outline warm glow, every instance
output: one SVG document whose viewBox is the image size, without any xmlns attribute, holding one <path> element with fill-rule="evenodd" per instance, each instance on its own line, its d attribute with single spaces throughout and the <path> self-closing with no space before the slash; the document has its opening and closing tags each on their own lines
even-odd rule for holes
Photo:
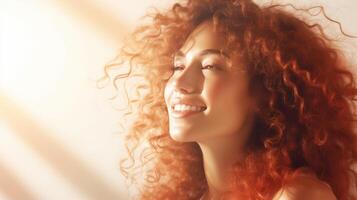
<svg viewBox="0 0 357 200">
<path fill-rule="evenodd" d="M 139 19 L 150 6 L 164 6 L 172 1 L 146 0 L 125 1 L 121 0 L 32 0 L 22 1 L 0 0 L 0 172 L 0 200 L 7 199 L 74 199 L 78 200 L 95 199 L 126 199 L 127 189 L 124 184 L 124 180 L 119 171 L 119 159 L 124 149 L 120 139 L 117 114 L 106 99 L 111 91 L 102 91 L 95 88 L 95 79 L 102 76 L 102 67 L 113 58 L 124 36 L 130 32 Z M 335 12 L 347 32 L 357 35 L 357 30 L 353 20 L 357 18 L 355 10 L 357 4 L 353 0 L 334 2 L 325 0 L 320 3 L 328 5 L 327 9 L 332 16 Z M 356 42 L 348 44 L 348 53 L 351 57 L 355 55 Z"/>
</svg>

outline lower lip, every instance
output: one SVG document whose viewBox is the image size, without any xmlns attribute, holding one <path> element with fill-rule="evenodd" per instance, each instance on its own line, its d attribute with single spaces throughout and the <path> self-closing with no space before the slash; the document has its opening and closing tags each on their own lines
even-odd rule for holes
<svg viewBox="0 0 357 200">
<path fill-rule="evenodd" d="M 188 110 L 184 111 L 173 111 L 173 109 L 171 113 L 172 117 L 177 118 L 184 118 L 192 115 L 197 114 L 204 112 L 204 110 L 202 111 L 192 111 Z"/>
</svg>

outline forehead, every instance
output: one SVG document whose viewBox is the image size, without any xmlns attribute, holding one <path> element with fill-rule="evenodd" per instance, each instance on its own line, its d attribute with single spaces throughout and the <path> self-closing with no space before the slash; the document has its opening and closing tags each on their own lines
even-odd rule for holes
<svg viewBox="0 0 357 200">
<path fill-rule="evenodd" d="M 211 49 L 224 50 L 224 42 L 223 38 L 219 33 L 214 31 L 214 27 L 211 21 L 205 21 L 194 29 L 194 31 L 189 35 L 187 39 L 183 45 L 179 50 L 185 54 L 194 54 L 200 51 L 207 49 Z"/>
</svg>

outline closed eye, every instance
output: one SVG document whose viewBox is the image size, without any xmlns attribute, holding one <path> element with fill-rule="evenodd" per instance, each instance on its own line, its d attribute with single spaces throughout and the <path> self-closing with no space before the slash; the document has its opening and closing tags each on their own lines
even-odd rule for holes
<svg viewBox="0 0 357 200">
<path fill-rule="evenodd" d="M 185 69 L 184 68 L 184 66 L 182 65 L 176 65 L 178 66 L 173 66 L 172 70 L 174 71 L 179 70 Z"/>
<path fill-rule="evenodd" d="M 212 65 L 211 65 L 206 65 L 201 68 L 206 69 L 211 69 L 216 67 Z"/>
<path fill-rule="evenodd" d="M 215 65 L 206 65 L 202 67 L 202 69 L 206 69 L 215 70 L 213 69 L 217 70 L 221 70 L 221 68 L 219 66 Z M 175 65 L 177 66 L 173 66 L 172 70 L 174 71 L 181 70 L 182 70 L 186 67 L 183 65 Z"/>
<path fill-rule="evenodd" d="M 206 65 L 201 68 L 203 69 L 212 69 L 221 70 L 221 68 L 216 65 Z"/>
</svg>

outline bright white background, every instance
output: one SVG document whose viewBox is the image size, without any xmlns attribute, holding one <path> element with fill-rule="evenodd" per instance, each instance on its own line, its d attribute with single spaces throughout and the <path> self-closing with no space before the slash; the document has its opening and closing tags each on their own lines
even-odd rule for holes
<svg viewBox="0 0 357 200">
<path fill-rule="evenodd" d="M 128 199 L 128 193 L 123 178 L 119 172 L 119 160 L 124 151 L 118 124 L 118 115 L 107 99 L 113 92 L 110 88 L 102 90 L 96 89 L 94 80 L 102 75 L 102 68 L 115 54 L 121 43 L 122 38 L 132 30 L 137 21 L 150 6 L 162 7 L 173 1 L 145 0 L 38 0 L 0 0 L 0 199 L 82 200 L 93 199 L 109 200 L 118 199 Z M 357 2 L 353 0 L 335 1 L 320 1 L 297 1 L 289 1 L 297 5 L 324 5 L 328 15 L 341 22 L 346 33 L 357 35 L 357 25 L 355 25 Z M 355 53 L 357 49 L 357 39 L 344 41 L 346 55 L 355 63 Z M 261 4 L 266 1 L 256 1 Z"/>
</svg>

